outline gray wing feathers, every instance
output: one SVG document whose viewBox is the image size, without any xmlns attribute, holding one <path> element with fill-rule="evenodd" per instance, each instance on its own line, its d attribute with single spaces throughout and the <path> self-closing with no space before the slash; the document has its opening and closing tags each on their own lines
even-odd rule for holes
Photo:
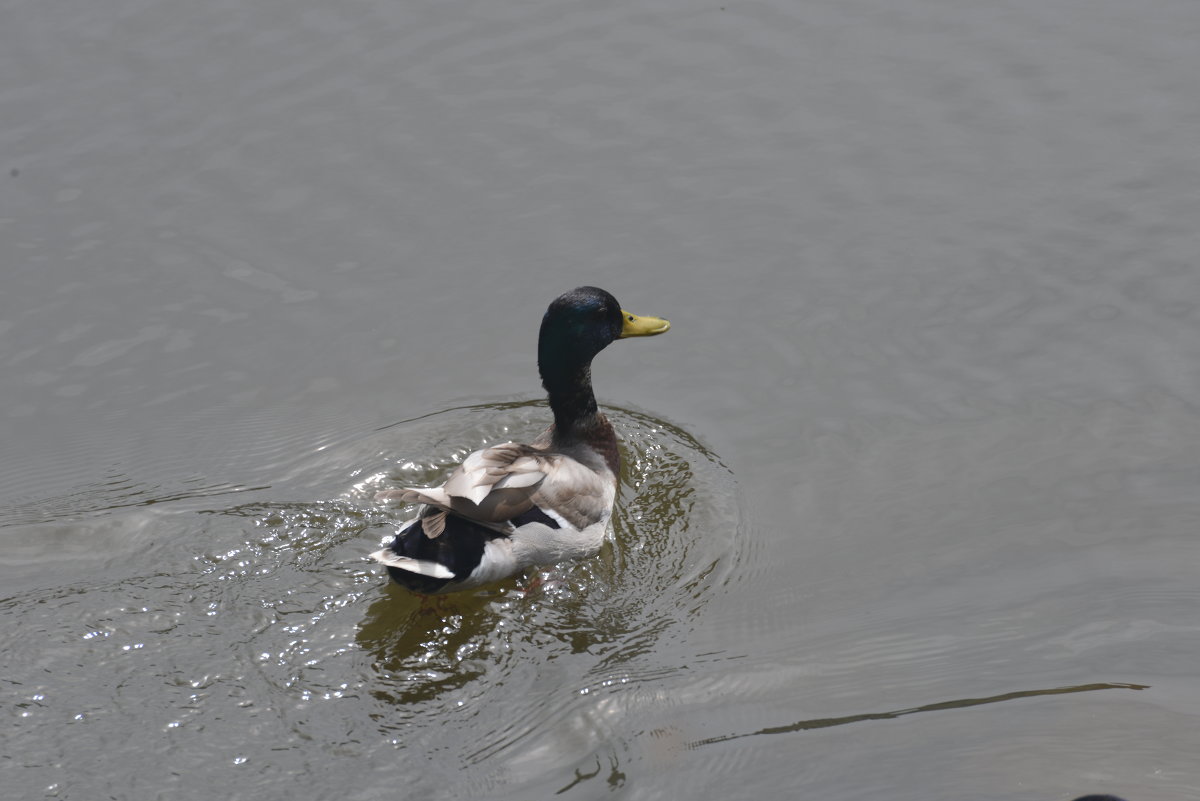
<svg viewBox="0 0 1200 801">
<path fill-rule="evenodd" d="M 542 509 L 555 512 L 566 520 L 570 525 L 579 530 L 599 521 L 608 514 L 611 504 L 611 494 L 607 493 L 604 478 L 582 464 L 572 459 L 560 459 L 548 477 L 538 488 L 533 497 L 533 502 Z"/>
<path fill-rule="evenodd" d="M 441 487 L 404 489 L 381 492 L 376 497 L 382 500 L 397 500 L 407 503 L 421 503 L 485 524 L 503 523 L 531 508 L 534 503 L 532 497 L 536 489 L 545 479 L 555 457 L 517 443 L 506 443 L 471 453 Z M 445 517 L 426 523 L 426 532 L 432 539 L 443 531 Z"/>
<path fill-rule="evenodd" d="M 594 471 L 571 458 L 518 443 L 505 443 L 471 453 L 440 488 L 412 488 L 380 492 L 376 497 L 381 500 L 399 500 L 406 503 L 421 503 L 486 524 L 503 523 L 537 505 L 544 510 L 557 513 L 578 530 L 602 519 L 607 512 L 605 480 Z M 444 516 L 438 520 L 426 520 L 425 529 L 428 536 L 435 537 L 443 530 Z"/>
</svg>

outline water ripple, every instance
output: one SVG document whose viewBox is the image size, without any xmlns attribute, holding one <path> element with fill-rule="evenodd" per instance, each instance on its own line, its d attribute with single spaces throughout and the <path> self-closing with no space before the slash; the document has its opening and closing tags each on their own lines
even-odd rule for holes
<svg viewBox="0 0 1200 801">
<path fill-rule="evenodd" d="M 193 556 L 207 587 L 194 602 L 251 658 L 263 704 L 279 694 L 292 700 L 286 715 L 297 736 L 345 740 L 348 752 L 371 756 L 381 748 L 414 757 L 411 734 L 419 724 L 422 753 L 444 752 L 446 765 L 471 766 L 472 780 L 486 785 L 502 775 L 513 779 L 512 753 L 520 743 L 522 775 L 585 762 L 637 705 L 639 698 L 712 658 L 687 642 L 703 611 L 736 578 L 742 557 L 741 520 L 734 477 L 718 457 L 683 429 L 645 413 L 607 408 L 621 440 L 623 461 L 611 539 L 593 559 L 554 565 L 480 590 L 425 600 L 395 586 L 364 556 L 396 531 L 415 510 L 384 507 L 372 499 L 381 487 L 438 483 L 470 450 L 507 439 L 529 441 L 550 417 L 541 401 L 464 406 L 397 423 L 356 439 L 325 447 L 294 464 L 280 484 L 298 489 L 312 486 L 318 475 L 346 477 L 340 496 L 323 501 L 255 502 L 202 514 L 215 529 L 240 520 L 241 536 L 219 536 Z"/>
</svg>

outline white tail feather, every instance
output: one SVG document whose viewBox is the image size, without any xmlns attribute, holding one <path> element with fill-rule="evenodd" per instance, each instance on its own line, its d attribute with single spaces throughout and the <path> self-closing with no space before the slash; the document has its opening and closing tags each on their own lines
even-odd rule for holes
<svg viewBox="0 0 1200 801">
<path fill-rule="evenodd" d="M 456 575 L 441 563 L 401 556 L 386 548 L 370 554 L 372 558 L 385 565 L 432 578 L 441 579 L 452 579 Z"/>
</svg>

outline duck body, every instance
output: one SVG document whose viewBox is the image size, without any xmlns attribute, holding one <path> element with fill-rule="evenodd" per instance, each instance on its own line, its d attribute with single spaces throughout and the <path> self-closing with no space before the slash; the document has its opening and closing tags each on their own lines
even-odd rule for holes
<svg viewBox="0 0 1200 801">
<path fill-rule="evenodd" d="M 376 498 L 423 504 L 417 518 L 403 528 L 387 546 L 372 555 L 397 583 L 421 594 L 436 594 L 466 589 L 510 577 L 529 567 L 595 555 L 603 543 L 615 499 L 620 465 L 616 433 L 596 404 L 591 384 L 590 364 L 595 355 L 615 339 L 664 333 L 670 326 L 664 319 L 637 316 L 622 310 L 611 294 L 593 287 L 581 287 L 557 298 L 546 311 L 539 336 L 538 366 L 556 422 L 530 444 L 508 442 L 475 451 L 464 460 L 440 487 L 392 490 L 379 493 Z"/>
<path fill-rule="evenodd" d="M 595 555 L 603 542 L 616 494 L 616 470 L 590 447 L 573 455 L 551 450 L 552 437 L 545 434 L 532 444 L 504 443 L 471 453 L 441 487 L 382 492 L 383 499 L 424 504 L 418 517 L 399 532 L 389 545 L 373 555 L 396 582 L 424 595 L 465 589 L 504 579 L 530 566 Z"/>
</svg>

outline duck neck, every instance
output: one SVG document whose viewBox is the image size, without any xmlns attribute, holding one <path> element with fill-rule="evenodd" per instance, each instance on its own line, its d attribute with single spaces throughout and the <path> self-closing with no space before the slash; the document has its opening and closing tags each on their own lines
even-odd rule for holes
<svg viewBox="0 0 1200 801">
<path fill-rule="evenodd" d="M 555 439 L 561 441 L 578 439 L 600 423 L 599 413 L 591 382 L 590 362 L 562 370 L 553 370 L 543 375 L 543 382 L 555 420 Z"/>
</svg>

